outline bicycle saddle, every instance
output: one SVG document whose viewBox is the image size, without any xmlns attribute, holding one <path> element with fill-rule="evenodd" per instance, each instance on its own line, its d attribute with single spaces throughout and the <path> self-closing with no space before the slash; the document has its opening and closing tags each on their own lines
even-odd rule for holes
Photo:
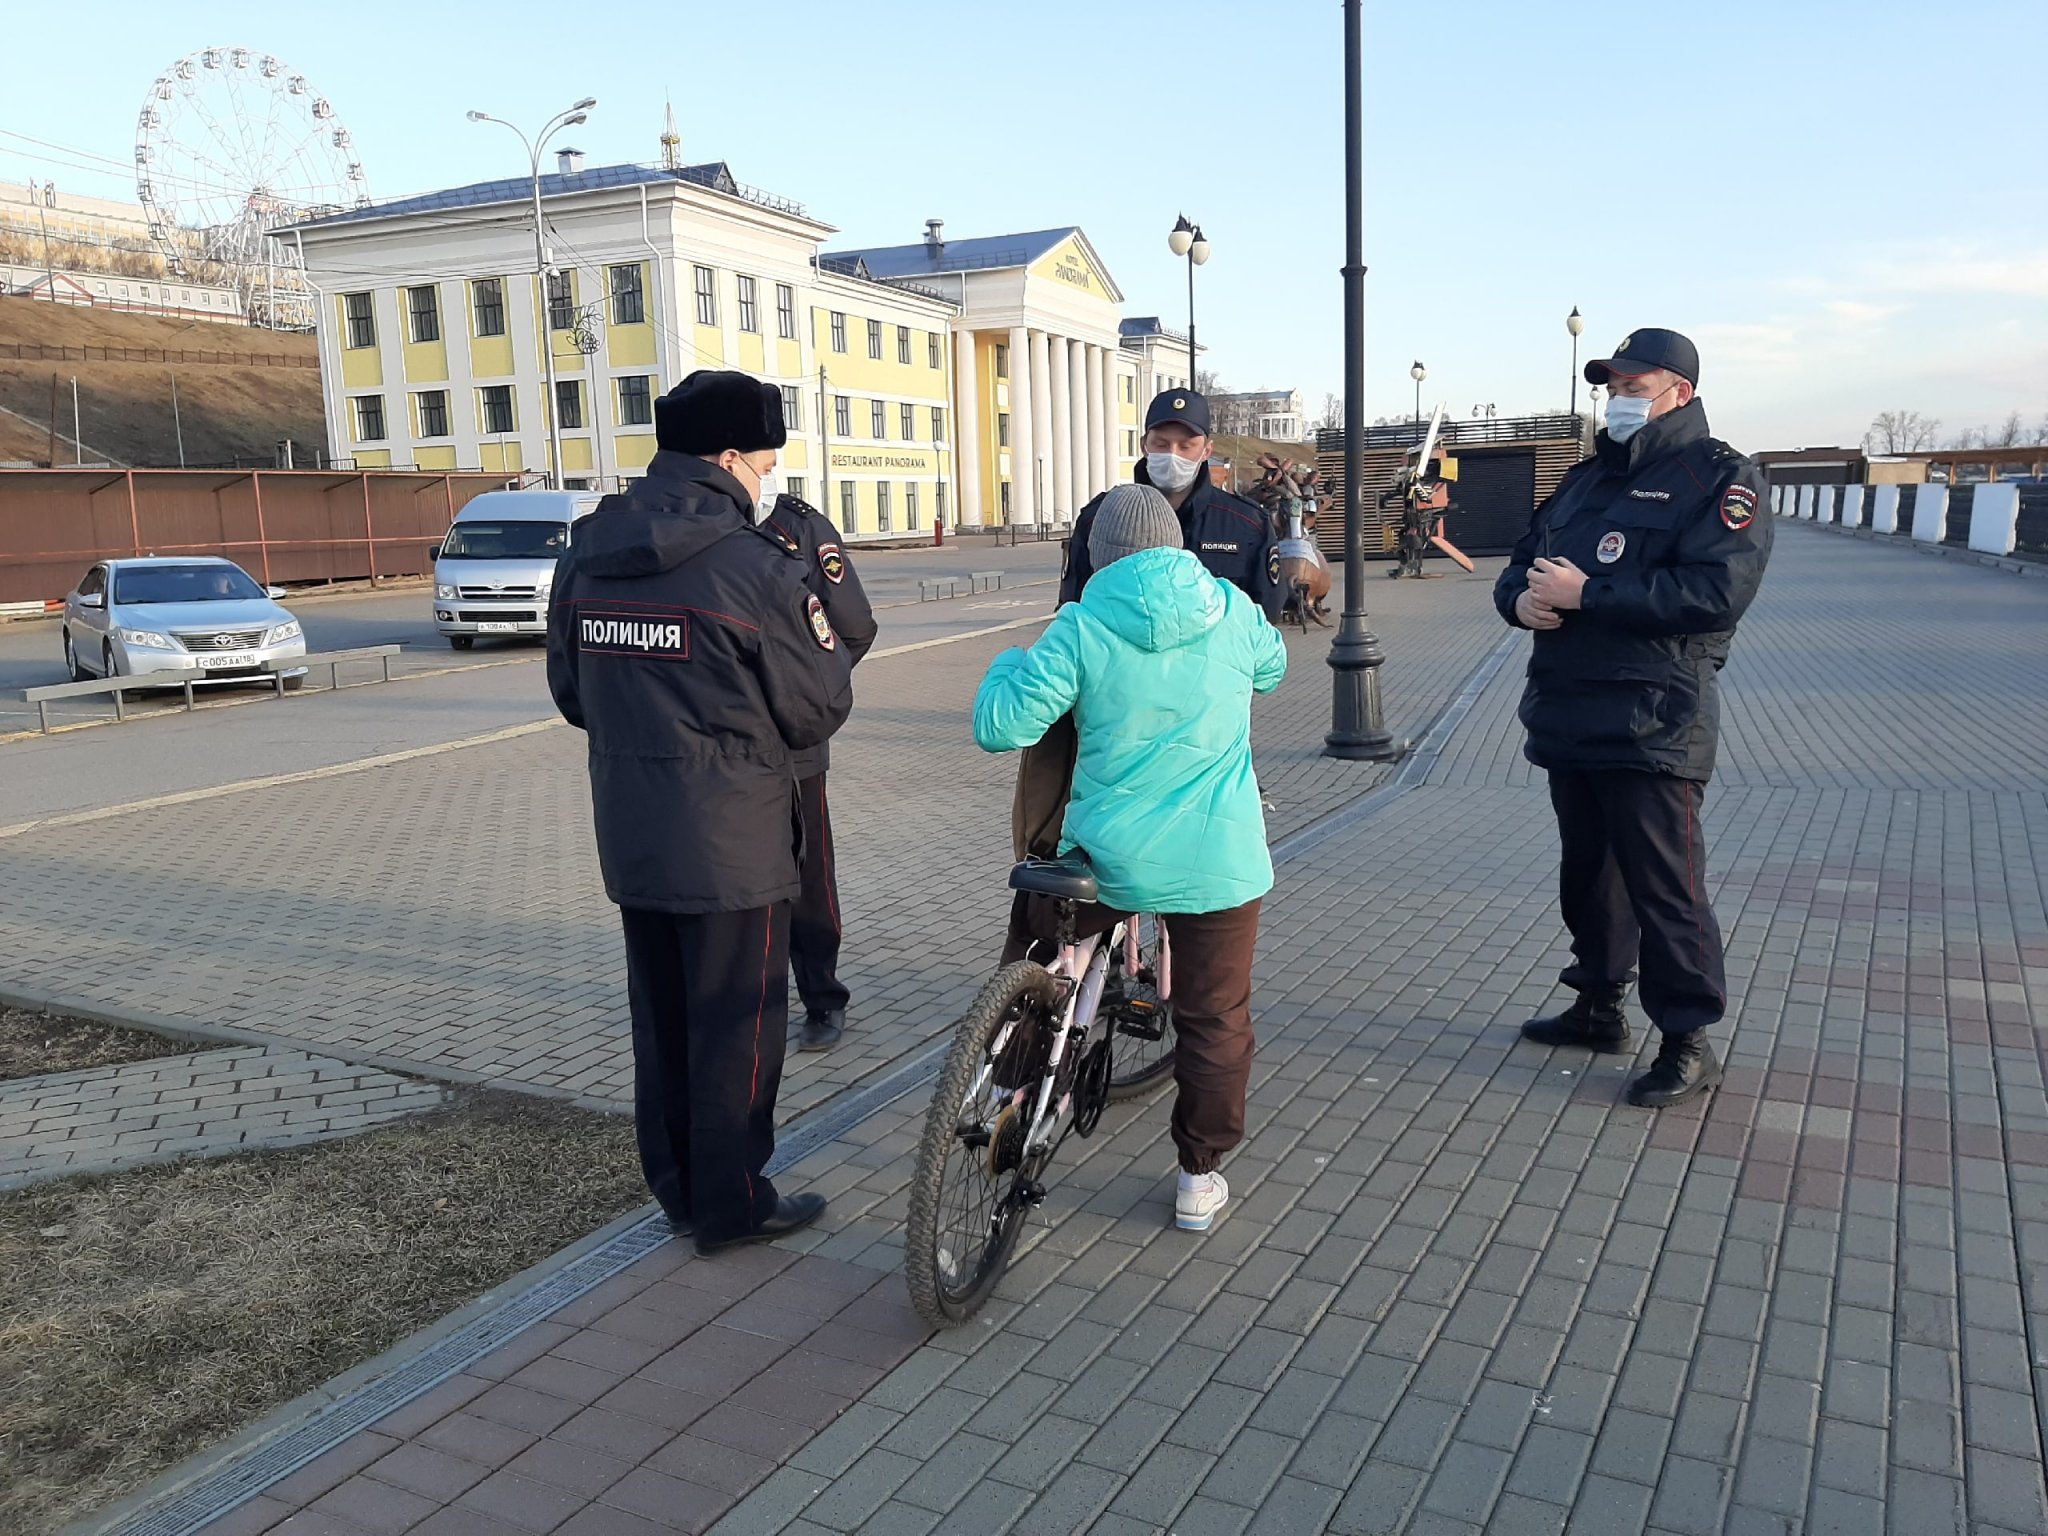
<svg viewBox="0 0 2048 1536">
<path fill-rule="evenodd" d="M 1009 879 L 1009 887 L 1014 890 L 1078 902 L 1096 902 L 1099 894 L 1098 884 L 1085 853 L 1077 850 L 1053 859 L 1028 859 L 1014 866 Z"/>
</svg>

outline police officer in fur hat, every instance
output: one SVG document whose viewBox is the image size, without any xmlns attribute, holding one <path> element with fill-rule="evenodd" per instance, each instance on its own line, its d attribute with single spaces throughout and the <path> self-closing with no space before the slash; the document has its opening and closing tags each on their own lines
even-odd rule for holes
<svg viewBox="0 0 2048 1536">
<path fill-rule="evenodd" d="M 698 371 L 656 403 L 657 451 L 645 476 L 580 522 L 555 577 L 549 620 L 548 683 L 565 720 L 587 732 L 596 839 L 606 892 L 622 911 L 635 1056 L 636 1133 L 647 1182 L 677 1231 L 693 1230 L 700 1255 L 784 1234 L 814 1221 L 826 1205 L 818 1194 L 780 1195 L 763 1173 L 774 1148 L 774 1109 L 785 1049 L 790 904 L 800 891 L 794 759 L 830 738 L 851 709 L 850 660 L 797 556 L 753 523 L 753 510 L 786 437 L 778 389 L 735 371 Z"/>
</svg>

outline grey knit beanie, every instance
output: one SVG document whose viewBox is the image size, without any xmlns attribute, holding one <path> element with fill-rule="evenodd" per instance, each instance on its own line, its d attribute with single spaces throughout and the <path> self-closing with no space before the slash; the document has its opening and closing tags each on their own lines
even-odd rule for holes
<svg viewBox="0 0 2048 1536">
<path fill-rule="evenodd" d="M 1094 569 L 1099 570 L 1128 555 L 1152 548 L 1178 548 L 1183 546 L 1182 530 L 1176 513 L 1161 493 L 1152 486 L 1133 483 L 1111 489 L 1095 512 L 1087 549 Z"/>
</svg>

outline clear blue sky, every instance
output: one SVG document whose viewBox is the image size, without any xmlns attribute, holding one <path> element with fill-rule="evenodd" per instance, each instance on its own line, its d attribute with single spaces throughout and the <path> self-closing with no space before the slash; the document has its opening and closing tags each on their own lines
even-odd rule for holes
<svg viewBox="0 0 2048 1536">
<path fill-rule="evenodd" d="M 1550 6 L 1491 0 L 1450 7 L 1368 0 L 1366 89 L 1369 414 L 1407 411 L 1412 359 L 1428 364 L 1427 398 L 1514 411 L 1563 407 L 1570 352 L 1562 318 L 1576 304 L 1587 315 L 1587 356 L 1642 324 L 1690 332 L 1704 355 L 1703 397 L 1719 431 L 1745 449 L 1856 440 L 1878 409 L 1915 408 L 1958 428 L 2021 410 L 2031 427 L 2048 415 L 2048 91 L 2038 71 L 2048 31 L 2043 0 L 1964 0 L 1942 7 L 1864 0 Z M 738 178 L 803 201 L 853 245 L 909 241 L 936 215 L 956 237 L 1080 223 L 1127 294 L 1128 310 L 1184 321 L 1184 283 L 1163 237 L 1181 209 L 1205 226 L 1216 252 L 1198 276 L 1199 332 L 1229 386 L 1299 386 L 1314 405 L 1342 383 L 1342 13 L 1334 0 L 1045 3 L 1030 8 L 929 0 L 753 5 L 538 6 L 148 4 L 111 0 L 83 30 L 62 6 L 13 6 L 0 126 L 126 162 L 149 82 L 173 60 L 212 43 L 272 52 L 307 74 L 350 126 L 378 197 L 509 173 L 518 150 L 507 134 L 462 120 L 468 106 L 531 122 L 585 93 L 601 104 L 577 139 L 595 163 L 656 159 L 664 95 L 673 95 L 687 158 L 728 160 Z M 27 159 L 21 139 L 0 136 L 0 177 L 53 176 L 61 187 L 132 196 L 127 179 Z"/>
</svg>

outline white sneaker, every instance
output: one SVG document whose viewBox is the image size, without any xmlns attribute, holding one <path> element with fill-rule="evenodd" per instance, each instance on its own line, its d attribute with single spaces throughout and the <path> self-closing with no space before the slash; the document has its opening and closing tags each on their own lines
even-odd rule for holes
<svg viewBox="0 0 2048 1536">
<path fill-rule="evenodd" d="M 1220 1173 L 1213 1172 L 1202 1175 L 1191 1175 L 1182 1170 L 1178 1175 L 1175 1208 L 1175 1224 L 1181 1230 L 1206 1231 L 1227 1202 L 1229 1195 L 1227 1183 Z"/>
</svg>

